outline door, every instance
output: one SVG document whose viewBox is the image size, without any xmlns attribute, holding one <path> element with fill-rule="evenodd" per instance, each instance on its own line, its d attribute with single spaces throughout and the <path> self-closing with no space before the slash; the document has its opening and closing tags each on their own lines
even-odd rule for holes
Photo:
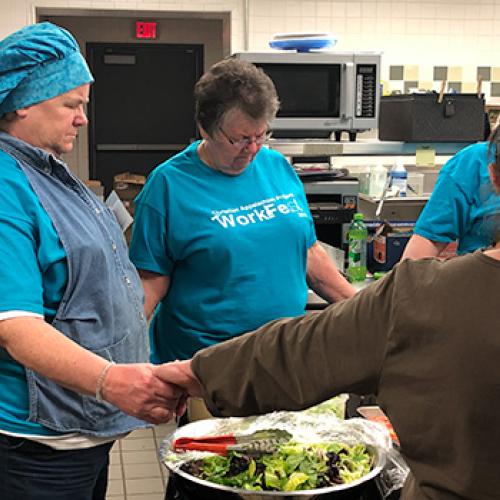
<svg viewBox="0 0 500 500">
<path fill-rule="evenodd" d="M 194 105 L 193 88 L 203 70 L 203 46 L 179 44 L 130 44 L 88 43 L 87 48 L 87 58 L 95 79 L 91 89 L 89 108 L 89 169 L 91 178 L 98 179 L 104 184 L 107 194 L 111 190 L 114 174 L 125 172 L 146 175 L 156 166 L 181 150 L 198 136 L 194 116 Z"/>
</svg>

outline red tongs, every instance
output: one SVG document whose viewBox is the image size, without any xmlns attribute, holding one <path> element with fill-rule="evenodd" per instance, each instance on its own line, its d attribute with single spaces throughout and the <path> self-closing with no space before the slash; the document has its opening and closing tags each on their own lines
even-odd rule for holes
<svg viewBox="0 0 500 500">
<path fill-rule="evenodd" d="M 182 437 L 175 439 L 172 446 L 175 451 L 181 451 L 192 450 L 205 451 L 225 455 L 230 451 L 255 451 L 264 453 L 273 451 L 277 445 L 282 444 L 289 441 L 292 436 L 289 432 L 279 429 L 265 429 L 246 435 L 236 435 L 230 434 L 214 436 L 192 437 Z"/>
</svg>

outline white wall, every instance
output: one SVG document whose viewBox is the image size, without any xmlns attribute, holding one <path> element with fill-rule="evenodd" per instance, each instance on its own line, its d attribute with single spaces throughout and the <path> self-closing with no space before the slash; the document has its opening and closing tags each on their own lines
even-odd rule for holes
<svg viewBox="0 0 500 500">
<path fill-rule="evenodd" d="M 35 21 L 37 8 L 58 9 L 71 15 L 71 9 L 88 10 L 89 17 L 96 10 L 127 10 L 185 12 L 230 12 L 231 51 L 252 50 L 266 50 L 271 35 L 278 32 L 317 31 L 330 32 L 340 38 L 336 48 L 343 51 L 358 50 L 382 50 L 382 80 L 389 81 L 389 65 L 405 65 L 405 80 L 418 80 L 424 89 L 439 83 L 433 80 L 433 66 L 449 66 L 458 77 L 450 78 L 464 82 L 463 91 L 470 92 L 475 85 L 477 66 L 491 66 L 492 81 L 500 83 L 500 0 L 280 0 L 39 0 L 0 0 L 0 39 L 19 28 Z M 386 88 L 401 90 L 405 82 L 391 82 Z M 488 99 L 490 91 L 490 81 L 482 87 Z M 84 164 L 83 160 L 74 159 L 75 165 Z"/>
<path fill-rule="evenodd" d="M 491 65 L 500 64 L 500 0 L 400 0 L 396 1 L 368 0 L 250 0 L 251 45 L 257 47 L 264 47 L 272 32 L 304 30 L 325 30 L 337 35 L 340 41 L 336 47 L 340 50 L 383 50 L 385 65 L 410 63 L 417 64 L 461 65 L 466 64 Z"/>
<path fill-rule="evenodd" d="M 401 0 L 395 1 L 365 0 L 145 0 L 0 0 L 0 38 L 28 23 L 33 22 L 36 7 L 52 7 L 63 8 L 188 11 L 231 11 L 232 50 L 244 50 L 245 4 L 249 5 L 249 49 L 265 49 L 270 36 L 277 32 L 324 30 L 339 36 L 338 50 L 382 50 L 384 54 L 384 67 L 393 64 L 475 65 L 500 66 L 500 0 Z"/>
</svg>

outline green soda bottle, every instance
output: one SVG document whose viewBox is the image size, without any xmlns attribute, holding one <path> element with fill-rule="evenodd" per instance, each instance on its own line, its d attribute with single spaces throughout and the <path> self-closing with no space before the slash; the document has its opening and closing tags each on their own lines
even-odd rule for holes
<svg viewBox="0 0 500 500">
<path fill-rule="evenodd" d="M 367 270 L 366 266 L 367 244 L 367 238 L 368 234 L 366 226 L 364 222 L 362 213 L 355 213 L 352 221 L 349 227 L 348 234 L 348 266 L 347 273 L 348 277 L 351 282 L 360 281 L 365 281 Z"/>
</svg>

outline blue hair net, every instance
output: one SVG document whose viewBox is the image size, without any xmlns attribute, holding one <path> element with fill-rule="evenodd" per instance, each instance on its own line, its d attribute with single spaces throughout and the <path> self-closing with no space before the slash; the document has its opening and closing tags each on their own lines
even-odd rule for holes
<svg viewBox="0 0 500 500">
<path fill-rule="evenodd" d="M 50 99 L 85 84 L 93 82 L 93 78 L 85 60 L 81 54 L 77 42 L 69 32 L 48 22 L 27 26 L 12 34 L 0 42 L 0 115 Z"/>
</svg>

